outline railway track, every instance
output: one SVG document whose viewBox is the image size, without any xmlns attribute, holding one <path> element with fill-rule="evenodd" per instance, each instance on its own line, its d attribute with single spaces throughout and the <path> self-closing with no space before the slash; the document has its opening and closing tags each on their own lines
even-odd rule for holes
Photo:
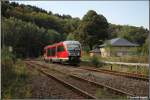
<svg viewBox="0 0 150 100">
<path fill-rule="evenodd" d="M 139 74 L 136 74 L 124 72 L 115 71 L 103 69 L 91 68 L 85 68 L 81 67 L 78 69 L 82 69 L 90 71 L 99 72 L 103 73 L 110 74 L 118 76 L 122 76 L 130 78 L 139 79 L 140 80 L 149 81 L 149 80 L 148 76 Z"/>
<path fill-rule="evenodd" d="M 28 65 L 26 66 L 29 68 L 29 72 L 31 72 L 31 75 L 33 73 L 30 78 L 32 94 L 32 98 L 37 99 L 85 99 L 85 96 L 83 96 L 75 91 L 71 90 L 73 89 L 67 88 L 65 88 L 67 87 L 63 84 L 59 82 L 54 79 L 49 77 L 42 73 L 36 70 L 34 70 L 36 69 Z"/>
<path fill-rule="evenodd" d="M 31 67 L 36 69 L 36 70 L 50 78 L 51 78 L 58 82 L 62 84 L 68 88 L 76 92 L 85 98 L 92 99 L 97 99 L 97 98 L 80 89 L 62 80 L 58 78 L 54 75 L 47 72 L 41 69 L 36 67 L 38 65 L 36 65 L 31 62 L 25 62 L 28 66 L 32 66 Z"/>
<path fill-rule="evenodd" d="M 123 72 L 111 70 L 103 69 L 92 68 L 86 67 L 80 67 L 77 69 L 81 69 L 90 71 L 99 72 L 103 73 L 110 74 L 118 76 L 121 76 L 129 78 L 141 80 L 146 81 L 148 82 L 149 80 L 149 76 L 140 74 L 133 73 Z M 69 65 L 65 65 L 65 66 L 69 66 L 70 67 Z M 64 66 L 63 64 L 62 66 Z M 45 67 L 44 65 L 43 67 Z"/>
<path fill-rule="evenodd" d="M 92 85 L 92 87 L 95 86 L 102 88 L 104 88 L 108 91 L 111 91 L 111 93 L 119 95 L 128 96 L 136 96 L 127 92 L 125 92 L 121 90 L 115 88 L 102 84 L 100 84 L 100 83 L 85 79 L 82 78 L 76 75 L 70 75 L 68 76 L 74 79 L 79 80 L 79 82 L 83 81 L 82 82 L 93 84 Z M 37 63 L 34 62 L 34 64 L 37 64 L 35 65 L 40 66 L 47 69 L 46 66 L 41 64 Z M 91 92 L 90 92 L 91 94 L 93 93 Z M 66 79 L 65 82 L 67 81 Z M 33 62 L 31 63 L 33 64 Z M 61 73 L 63 73 L 62 71 Z M 66 74 L 65 72 L 64 74 Z M 83 83 L 81 83 L 79 83 L 81 84 Z M 90 87 L 89 85 L 88 87 Z M 47 74 L 48 74 L 48 73 L 47 72 Z M 54 75 L 54 74 L 53 73 L 53 75 Z M 68 80 L 68 82 L 69 82 L 69 81 Z M 86 88 L 87 88 L 87 87 L 86 86 Z M 85 90 L 84 89 L 84 91 L 85 91 Z M 86 91 L 87 91 L 87 90 L 86 89 Z"/>
</svg>

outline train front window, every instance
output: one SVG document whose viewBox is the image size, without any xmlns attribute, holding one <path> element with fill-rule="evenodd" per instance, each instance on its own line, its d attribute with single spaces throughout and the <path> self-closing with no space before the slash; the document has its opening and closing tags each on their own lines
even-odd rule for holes
<svg viewBox="0 0 150 100">
<path fill-rule="evenodd" d="M 69 51 L 76 50 L 80 50 L 80 45 L 76 44 L 71 44 L 67 45 L 68 52 Z"/>
</svg>

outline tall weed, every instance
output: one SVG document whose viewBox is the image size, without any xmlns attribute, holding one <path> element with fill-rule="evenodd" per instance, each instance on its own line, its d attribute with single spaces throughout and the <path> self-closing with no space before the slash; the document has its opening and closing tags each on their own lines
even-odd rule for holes
<svg viewBox="0 0 150 100">
<path fill-rule="evenodd" d="M 13 99 L 22 98 L 26 98 L 31 96 L 31 92 L 30 87 L 27 83 L 27 81 L 29 78 L 29 76 L 26 68 L 24 64 L 21 60 L 16 60 L 15 56 L 10 52 L 9 52 L 7 48 L 3 48 L 2 50 L 2 54 L 1 59 L 2 57 L 1 64 L 1 86 L 2 92 L 1 94 L 3 99 Z"/>
</svg>

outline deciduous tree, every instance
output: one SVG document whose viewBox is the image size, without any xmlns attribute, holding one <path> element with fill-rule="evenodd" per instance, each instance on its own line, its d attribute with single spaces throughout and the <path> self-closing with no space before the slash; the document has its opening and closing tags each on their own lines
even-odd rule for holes
<svg viewBox="0 0 150 100">
<path fill-rule="evenodd" d="M 97 14 L 95 11 L 91 10 L 90 11 L 89 10 L 85 16 L 84 16 L 78 29 L 79 31 L 80 40 L 82 44 L 87 45 L 90 47 L 91 50 L 93 46 L 98 43 L 99 40 L 104 40 L 108 38 L 108 23 L 106 19 L 103 15 Z"/>
</svg>

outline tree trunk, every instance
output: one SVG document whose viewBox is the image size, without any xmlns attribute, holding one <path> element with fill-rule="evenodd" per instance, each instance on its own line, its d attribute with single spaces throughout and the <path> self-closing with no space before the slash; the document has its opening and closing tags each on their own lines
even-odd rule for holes
<svg viewBox="0 0 150 100">
<path fill-rule="evenodd" d="M 91 45 L 89 45 L 90 50 L 94 49 L 93 48 L 93 46 Z"/>
</svg>

